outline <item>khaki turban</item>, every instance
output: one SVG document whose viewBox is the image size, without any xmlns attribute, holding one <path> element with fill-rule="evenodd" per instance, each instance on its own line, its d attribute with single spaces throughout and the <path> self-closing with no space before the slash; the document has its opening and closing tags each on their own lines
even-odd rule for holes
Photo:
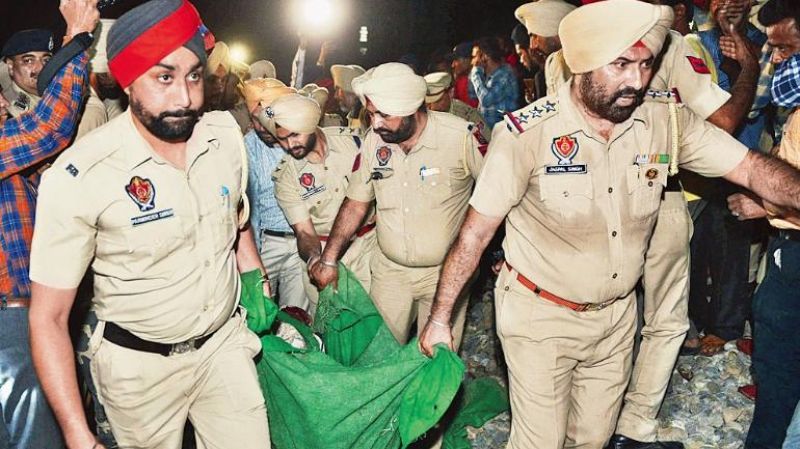
<svg viewBox="0 0 800 449">
<path fill-rule="evenodd" d="M 606 0 L 580 7 L 565 17 L 558 29 L 563 48 L 563 55 L 568 66 L 573 73 L 584 73 L 592 71 L 612 62 L 630 48 L 640 42 L 656 56 L 660 53 L 662 47 L 673 20 L 673 13 L 671 7 L 653 5 L 637 0 Z"/>
<path fill-rule="evenodd" d="M 313 99 L 297 94 L 288 94 L 277 99 L 269 106 L 267 106 L 259 117 L 259 121 L 268 131 L 274 135 L 278 126 L 279 126 L 293 133 L 304 134 L 310 134 L 316 131 L 321 115 L 321 110 L 318 104 Z"/>
<path fill-rule="evenodd" d="M 354 92 L 361 100 L 362 104 L 366 105 L 368 98 L 379 111 L 387 115 L 403 117 L 413 115 L 424 102 L 427 89 L 425 79 L 418 75 L 407 65 L 400 63 L 386 63 L 371 69 L 364 74 L 354 79 L 352 85 Z"/>
<path fill-rule="evenodd" d="M 288 87 L 281 81 L 273 78 L 260 78 L 246 81 L 240 86 L 248 111 L 252 112 L 259 103 L 264 107 L 271 105 L 276 99 L 282 96 L 294 93 L 296 92 L 294 88 Z"/>
<path fill-rule="evenodd" d="M 424 78 L 426 83 L 427 89 L 425 100 L 426 103 L 434 103 L 440 99 L 441 99 L 445 92 L 451 87 L 453 80 L 452 76 L 446 72 L 435 72 L 425 76 Z"/>
<path fill-rule="evenodd" d="M 207 74 L 214 74 L 217 70 L 219 66 L 223 67 L 226 73 L 231 73 L 232 61 L 228 45 L 221 41 L 217 41 L 207 60 Z"/>
<path fill-rule="evenodd" d="M 554 37 L 558 35 L 559 25 L 564 17 L 577 7 L 562 0 L 540 0 L 533 2 L 524 4 L 516 9 L 515 14 L 516 18 L 525 26 L 529 34 L 533 34 L 543 37 Z"/>
<path fill-rule="evenodd" d="M 351 85 L 353 79 L 365 73 L 365 69 L 357 65 L 334 65 L 330 68 L 334 84 L 334 86 L 339 88 L 348 93 L 353 93 L 353 89 Z"/>
<path fill-rule="evenodd" d="M 265 60 L 259 60 L 250 65 L 249 69 L 250 73 L 250 77 L 253 79 L 264 78 L 276 78 L 276 70 L 274 64 L 269 61 Z"/>
<path fill-rule="evenodd" d="M 90 61 L 90 68 L 93 73 L 108 73 L 109 71 L 107 54 L 106 50 L 107 46 L 107 40 L 111 27 L 117 21 L 112 19 L 100 19 L 97 29 L 95 31 L 95 39 L 90 51 L 91 58 Z"/>
<path fill-rule="evenodd" d="M 325 105 L 327 102 L 329 95 L 328 89 L 324 87 L 321 87 L 314 83 L 310 83 L 305 86 L 298 92 L 302 95 L 306 96 L 316 101 L 319 106 L 324 109 Z"/>
</svg>

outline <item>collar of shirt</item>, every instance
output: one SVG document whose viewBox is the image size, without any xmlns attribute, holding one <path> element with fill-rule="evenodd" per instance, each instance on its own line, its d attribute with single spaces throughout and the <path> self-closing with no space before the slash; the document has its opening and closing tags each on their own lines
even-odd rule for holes
<svg viewBox="0 0 800 449">
<path fill-rule="evenodd" d="M 128 169 L 131 170 L 152 159 L 155 163 L 163 165 L 168 163 L 156 153 L 136 128 L 129 108 L 124 112 L 125 118 L 119 121 L 121 137 L 120 142 L 124 142 Z M 186 143 L 187 156 L 186 161 L 186 172 L 191 167 L 197 158 L 211 148 L 219 148 L 219 141 L 199 120 L 194 129 L 192 135 Z"/>
</svg>

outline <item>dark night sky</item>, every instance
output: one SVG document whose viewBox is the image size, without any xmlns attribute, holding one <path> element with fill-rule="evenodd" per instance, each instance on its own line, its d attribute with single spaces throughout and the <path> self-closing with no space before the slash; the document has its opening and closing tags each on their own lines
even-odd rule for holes
<svg viewBox="0 0 800 449">
<path fill-rule="evenodd" d="M 334 4 L 349 12 L 334 37 L 340 50 L 330 63 L 360 63 L 368 67 L 385 61 L 396 60 L 406 53 L 413 52 L 424 58 L 434 49 L 452 46 L 461 41 L 488 35 L 508 36 L 516 22 L 512 11 L 525 0 L 331 0 Z M 290 12 L 293 3 L 304 0 L 194 0 L 205 22 L 220 41 L 241 43 L 251 50 L 250 62 L 256 59 L 270 59 L 276 64 L 279 78 L 286 80 L 290 74 L 290 65 L 297 46 L 296 30 Z M 59 13 L 57 0 L 0 0 L 0 42 L 5 42 L 9 35 L 20 29 L 43 27 L 53 29 L 58 35 L 62 35 L 64 25 Z M 103 17 L 115 18 L 131 7 L 143 3 L 143 0 L 122 0 L 118 4 L 102 12 Z M 366 56 L 359 54 L 358 31 L 363 24 L 369 28 L 369 44 Z"/>
</svg>

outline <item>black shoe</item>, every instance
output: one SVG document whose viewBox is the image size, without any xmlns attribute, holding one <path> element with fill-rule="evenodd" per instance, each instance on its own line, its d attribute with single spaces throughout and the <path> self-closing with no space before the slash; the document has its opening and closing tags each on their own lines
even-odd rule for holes
<svg viewBox="0 0 800 449">
<path fill-rule="evenodd" d="M 605 449 L 684 449 L 684 445 L 679 442 L 641 442 L 618 434 L 614 434 Z"/>
</svg>

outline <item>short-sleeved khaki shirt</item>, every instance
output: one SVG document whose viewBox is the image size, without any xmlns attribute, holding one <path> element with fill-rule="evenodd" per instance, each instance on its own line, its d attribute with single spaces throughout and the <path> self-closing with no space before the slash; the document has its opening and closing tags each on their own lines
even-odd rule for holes
<svg viewBox="0 0 800 449">
<path fill-rule="evenodd" d="M 376 200 L 377 236 L 381 250 L 393 262 L 410 267 L 429 267 L 441 264 L 463 221 L 474 182 L 483 166 L 483 154 L 478 143 L 472 134 L 469 123 L 448 113 L 429 111 L 427 123 L 416 146 L 406 155 L 398 145 L 383 142 L 379 135 L 370 130 L 362 146 L 362 160 L 351 181 L 347 194 L 349 198 L 363 202 Z"/>
<path fill-rule="evenodd" d="M 292 226 L 310 218 L 318 235 L 325 236 L 329 234 L 341 204 L 344 200 L 358 156 L 360 142 L 359 131 L 342 127 L 331 127 L 323 129 L 328 150 L 324 162 L 317 164 L 309 162 L 307 159 L 297 160 L 286 154 L 276 168 L 273 174 L 276 198 L 288 221 Z"/>
<path fill-rule="evenodd" d="M 672 30 L 667 36 L 664 48 L 656 62 L 657 69 L 648 87 L 655 90 L 666 90 L 677 89 L 682 102 L 702 119 L 706 119 L 728 101 L 730 94 L 718 86 L 711 75 L 711 71 L 704 61 L 680 33 Z M 554 95 L 556 90 L 567 81 L 572 75 L 564 60 L 560 50 L 548 58 L 545 71 L 547 77 L 548 95 Z"/>
<path fill-rule="evenodd" d="M 608 143 L 597 135 L 581 116 L 570 98 L 570 85 L 563 85 L 556 96 L 549 96 L 507 117 L 507 126 L 495 132 L 484 168 L 470 202 L 478 213 L 493 217 L 507 217 L 505 248 L 506 259 L 514 268 L 544 289 L 574 302 L 595 303 L 625 296 L 631 291 L 642 274 L 645 250 L 654 226 L 667 178 L 671 148 L 668 105 L 649 101 L 637 109 L 629 120 L 616 126 Z M 740 164 L 748 149 L 730 136 L 687 110 L 682 110 L 680 164 L 685 168 L 706 176 L 721 177 Z"/>
<path fill-rule="evenodd" d="M 32 246 L 30 277 L 36 282 L 55 288 L 77 288 L 90 262 L 94 272 L 94 301 L 99 319 L 114 322 L 145 340 L 173 343 L 205 335 L 219 328 L 229 319 L 238 302 L 239 278 L 233 247 L 238 234 L 237 207 L 240 201 L 244 143 L 236 121 L 226 112 L 209 112 L 201 118 L 187 144 L 186 170 L 177 169 L 158 156 L 135 128 L 130 112 L 126 112 L 67 149 L 43 176 L 39 192 L 36 224 Z"/>
</svg>

